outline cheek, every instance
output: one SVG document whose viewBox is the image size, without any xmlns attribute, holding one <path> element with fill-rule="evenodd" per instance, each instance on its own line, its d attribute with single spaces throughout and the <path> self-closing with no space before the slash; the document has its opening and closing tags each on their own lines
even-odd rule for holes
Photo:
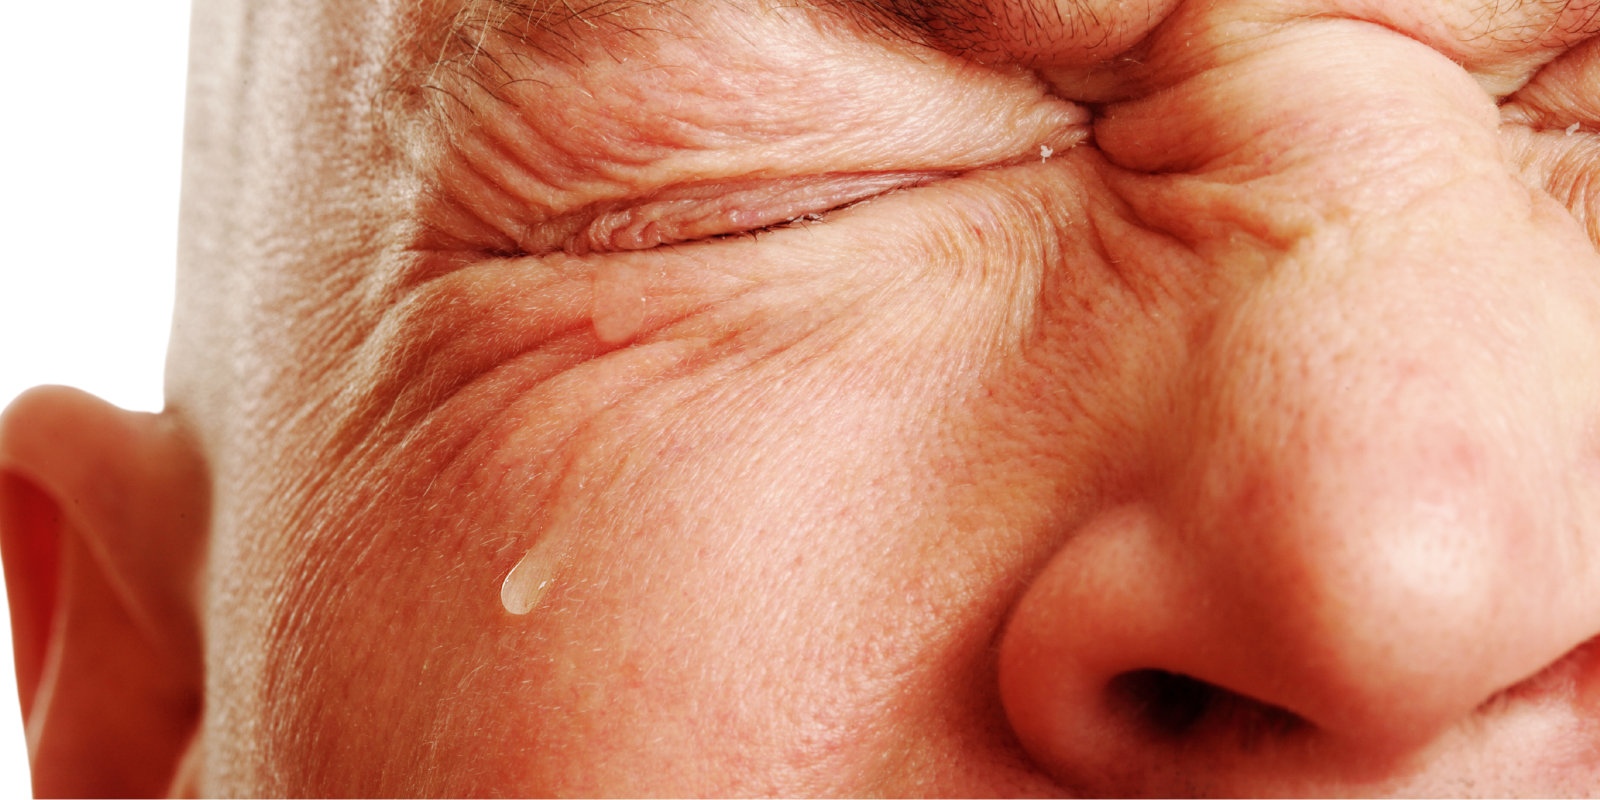
<svg viewBox="0 0 1600 800">
<path fill-rule="evenodd" d="M 422 763 L 426 791 L 462 794 L 508 782 L 539 792 L 859 793 L 862 786 L 1021 786 L 1029 769 L 1009 736 L 997 696 L 991 645 L 1014 596 L 1090 496 L 1107 436 L 1124 437 L 1132 370 L 1104 370 L 1103 357 L 1150 333 L 1120 278 L 1059 228 L 1063 218 L 1086 219 L 1068 195 L 1041 211 L 1039 193 L 928 193 L 926 198 L 864 205 L 844 225 L 778 232 L 738 266 L 765 279 L 709 300 L 683 288 L 731 272 L 726 262 L 703 274 L 655 268 L 637 333 L 626 346 L 596 346 L 592 332 L 563 333 L 575 352 L 538 348 L 465 378 L 367 466 L 344 470 L 319 490 L 318 530 L 301 538 L 282 572 L 304 578 L 302 591 L 265 601 L 273 639 L 261 683 L 276 747 L 300 753 L 278 761 L 310 766 L 285 792 L 395 793 L 415 789 L 336 771 L 315 756 L 331 742 L 344 742 L 352 763 Z M 530 551 L 543 569 L 521 615 L 501 604 L 506 577 Z M 880 754 L 913 751 L 928 763 L 964 764 L 960 777 Z M 436 355 L 423 360 L 441 370 L 470 368 Z"/>
<path fill-rule="evenodd" d="M 540 536 L 566 538 L 564 567 L 520 632 L 528 642 L 525 672 L 539 688 L 542 752 L 581 753 L 586 767 L 574 771 L 570 756 L 538 761 L 539 783 L 571 789 L 575 773 L 602 774 L 630 790 L 645 790 L 640 777 L 673 774 L 675 765 L 696 764 L 700 789 L 757 790 L 743 781 L 788 776 L 790 791 L 846 790 L 877 770 L 868 754 L 903 748 L 906 737 L 923 739 L 977 726 L 916 727 L 912 706 L 950 696 L 953 664 L 973 668 L 998 614 L 991 587 L 1002 568 L 992 551 L 1009 547 L 995 520 L 951 518 L 957 485 L 972 478 L 967 456 L 946 443 L 939 394 L 914 372 L 892 367 L 885 352 L 855 349 L 849 339 L 815 347 L 803 343 L 745 367 L 715 388 L 652 414 L 665 389 L 636 398 L 585 441 L 562 492 L 557 492 Z M 930 672 L 939 673 L 940 692 L 926 690 Z M 752 771 L 749 753 L 771 754 Z M 975 594 L 984 608 L 974 620 Z"/>
<path fill-rule="evenodd" d="M 1110 370 L 1113 380 L 1089 380 L 1095 353 L 1121 350 L 1112 330 L 1151 332 L 1131 323 L 1139 304 L 1115 293 L 1115 276 L 1057 278 L 1013 253 L 937 253 L 926 251 L 868 265 L 895 278 L 849 298 L 809 296 L 796 307 L 831 309 L 824 323 L 799 325 L 800 313 L 758 317 L 739 327 L 758 332 L 700 355 L 695 370 L 652 383 L 611 405 L 560 448 L 562 472 L 547 502 L 528 518 L 533 549 L 556 575 L 515 635 L 526 637 L 525 676 L 539 699 L 541 752 L 564 754 L 538 761 L 539 784 L 574 789 L 573 772 L 602 773 L 637 791 L 633 776 L 669 774 L 683 762 L 708 770 L 701 787 L 752 789 L 748 752 L 776 754 L 764 767 L 794 778 L 789 790 L 819 791 L 914 780 L 908 764 L 887 765 L 878 754 L 905 751 L 986 756 L 990 763 L 1022 764 L 1000 716 L 992 663 L 994 636 L 1031 570 L 1095 493 L 1107 435 L 1125 437 L 1128 387 L 1143 372 Z M 1106 328 L 1064 324 L 1083 309 L 1074 302 L 1100 307 Z M 648 336 L 664 339 L 712 325 L 694 318 Z M 1002 215 L 977 221 L 993 235 L 1022 225 Z M 804 329 L 778 346 L 758 337 Z M 1040 301 L 1041 287 L 1076 296 Z M 537 447 L 512 443 L 506 453 L 533 452 Z M 627 762 L 627 776 L 607 769 Z"/>
</svg>

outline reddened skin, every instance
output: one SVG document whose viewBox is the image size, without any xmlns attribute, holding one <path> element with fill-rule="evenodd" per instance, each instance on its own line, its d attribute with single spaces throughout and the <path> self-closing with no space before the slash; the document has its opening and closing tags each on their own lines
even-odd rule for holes
<svg viewBox="0 0 1600 800">
<path fill-rule="evenodd" d="M 208 522 L 209 488 L 205 460 L 176 415 L 128 412 L 75 389 L 43 386 L 19 396 L 0 418 L 0 541 L 13 626 L 17 670 L 35 791 L 40 796 L 142 796 L 169 793 L 179 760 L 190 745 L 201 713 L 203 672 L 198 597 Z"/>
</svg>

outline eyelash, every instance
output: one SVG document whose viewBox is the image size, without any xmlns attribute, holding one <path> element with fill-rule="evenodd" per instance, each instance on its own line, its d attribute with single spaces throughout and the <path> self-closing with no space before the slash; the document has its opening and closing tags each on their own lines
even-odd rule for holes
<svg viewBox="0 0 1600 800">
<path fill-rule="evenodd" d="M 676 197 L 660 198 L 638 205 L 601 213 L 565 242 L 562 249 L 572 255 L 645 250 L 665 245 L 756 235 L 810 221 L 822 221 L 828 214 L 892 192 L 919 186 L 952 175 L 944 172 L 914 172 L 809 176 L 805 178 L 742 182 L 731 185 L 691 187 Z"/>
</svg>

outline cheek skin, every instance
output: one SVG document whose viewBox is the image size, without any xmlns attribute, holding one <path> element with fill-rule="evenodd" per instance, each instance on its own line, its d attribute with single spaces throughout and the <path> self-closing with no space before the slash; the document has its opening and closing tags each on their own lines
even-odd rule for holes
<svg viewBox="0 0 1600 800">
<path fill-rule="evenodd" d="M 1404 600 L 1439 601 L 1442 595 L 1375 592 L 1350 576 L 1383 576 L 1380 562 L 1428 562 L 1430 541 L 1384 540 L 1350 496 L 1400 497 L 1421 474 L 1447 517 L 1515 521 L 1524 485 L 1481 465 L 1511 461 L 1580 497 L 1556 528 L 1589 531 L 1593 385 L 1597 311 L 1590 248 L 1557 209 L 1486 205 L 1476 217 L 1442 205 L 1350 233 L 1363 202 L 1355 168 L 1284 137 L 1244 137 L 1237 149 L 1270 143 L 1278 172 L 1234 178 L 1132 174 L 1117 166 L 1260 166 L 1259 153 L 1190 153 L 1181 146 L 1241 133 L 1205 99 L 1305 100 L 1292 114 L 1251 118 L 1265 126 L 1334 109 L 1299 83 L 1417 65 L 1412 49 L 1333 69 L 1239 69 L 1258 92 L 1206 81 L 1105 114 L 1096 150 L 1056 138 L 1053 158 L 1031 158 L 1041 137 L 1082 121 L 1017 71 L 1004 94 L 970 93 L 977 120 L 986 96 L 1016 110 L 999 137 L 972 126 L 986 148 L 967 168 L 1022 149 L 1030 158 L 853 207 L 822 224 L 641 253 L 454 261 L 454 254 L 394 257 L 371 331 L 329 312 L 316 320 L 354 341 L 352 358 L 284 423 L 251 430 L 282 474 L 281 492 L 237 517 L 277 537 L 235 538 L 217 563 L 248 564 L 218 583 L 235 616 L 211 621 L 228 639 L 213 659 L 249 713 L 212 712 L 264 764 L 237 784 L 256 794 L 1060 794 L 1126 790 L 1050 746 L 1049 690 L 1002 695 L 1011 642 L 1062 633 L 1025 614 L 1035 586 L 1092 587 L 1084 575 L 1121 575 L 1150 604 L 1243 610 L 1188 626 L 1178 660 L 1243 635 L 1289 604 L 1276 657 L 1325 665 L 1321 701 L 1263 686 L 1239 687 L 1321 721 L 1372 723 L 1378 703 L 1329 711 L 1331 697 L 1386 698 L 1394 675 L 1339 661 L 1330 637 L 1372 629 L 1332 613 L 1353 606 L 1387 620 Z M 1542 717 L 1484 747 L 1474 728 L 1451 729 L 1431 753 L 1454 754 L 1411 783 L 1361 784 L 1406 793 L 1560 783 L 1493 783 L 1507 753 L 1546 773 L 1583 758 L 1541 746 Z M 1152 792 L 1328 793 L 1324 784 L 1250 782 L 1256 762 L 1224 746 L 1146 749 L 1111 760 L 1132 778 L 1180 776 Z M 936 125 L 908 143 L 861 125 L 848 131 L 872 146 L 797 147 L 785 170 L 853 158 L 852 168 L 881 168 L 898 146 L 915 156 L 905 168 L 943 168 Z M 620 181 L 630 193 L 715 169 L 742 177 L 761 161 L 689 148 Z M 1166 558 L 1135 550 L 1118 571 L 1078 549 L 1127 508 Z M 501 587 L 529 551 L 539 551 L 550 578 L 525 615 L 506 613 Z M 1488 106 L 1453 72 L 1443 112 L 1446 136 L 1480 123 Z M 1131 609 L 1080 595 L 1070 610 L 1120 630 Z M 1469 422 L 1502 422 L 1501 437 L 1476 441 L 1435 421 L 1441 408 Z M 1362 132 L 1359 115 L 1287 129 L 1329 137 Z M 501 193 L 494 210 L 558 207 L 558 199 Z M 484 215 L 485 239 L 517 243 L 517 220 Z M 1487 398 L 1509 385 L 1524 393 L 1462 409 L 1433 402 L 1446 395 Z M 1501 540 L 1525 564 L 1560 559 Z M 1210 606 L 1171 586 L 1208 586 Z M 1199 755 L 1221 759 L 1182 771 L 1169 766 Z M 1462 151 L 1490 160 L 1487 134 Z M 1064 651 L 1052 670 L 1106 641 Z M 296 327 L 304 352 L 327 344 Z M 929 58 L 928 86 L 950 78 Z M 526 129 L 475 131 L 509 141 Z M 1273 764 L 1307 765 L 1309 749 Z"/>
<path fill-rule="evenodd" d="M 991 639 L 1033 561 L 1105 482 L 1083 442 L 1126 441 L 1121 380 L 1088 379 L 1132 338 L 1170 335 L 1143 325 L 1140 305 L 1086 234 L 1098 185 L 1090 152 L 981 174 L 858 206 L 831 224 L 772 233 L 759 246 L 731 241 L 691 251 L 708 271 L 691 279 L 684 265 L 657 264 L 641 328 L 628 346 L 598 345 L 580 327 L 465 384 L 386 455 L 328 494 L 351 499 L 330 510 L 326 542 L 361 547 L 360 569 L 312 581 L 318 588 L 281 608 L 282 641 L 326 641 L 314 678 L 273 702 L 295 762 L 309 765 L 292 785 L 304 791 L 400 791 L 419 787 L 341 783 L 344 773 L 316 766 L 314 749 L 329 741 L 356 741 L 363 726 L 386 717 L 439 732 L 426 747 L 403 736 L 369 746 L 364 758 L 427 764 L 425 789 L 467 794 L 508 778 L 531 793 L 667 790 L 684 793 L 977 792 L 1050 793 L 1010 739 L 994 693 Z M 501 582 L 528 550 L 553 542 L 553 580 L 529 615 L 508 615 L 500 603 Z M 725 257 L 765 279 L 674 305 Z M 314 547 L 297 558 L 303 572 L 350 553 Z M 590 354 L 554 373 L 544 351 L 575 347 Z M 305 667 L 293 651 L 278 651 L 271 670 L 289 680 Z M 495 341 L 470 332 L 452 350 Z M 1082 266 L 1064 274 L 1043 268 L 1064 259 Z M 552 283 L 534 297 L 568 297 Z M 488 772 L 462 773 L 468 755 Z M 908 753 L 889 763 L 869 754 Z"/>
<path fill-rule="evenodd" d="M 1065 236 L 1008 235 L 987 222 L 1011 221 L 1010 230 L 1044 231 L 1022 197 L 923 197 L 918 207 L 971 207 L 956 219 L 992 238 L 945 223 L 935 241 L 956 260 L 906 246 L 909 258 L 887 261 L 884 283 L 782 350 L 745 360 L 710 391 L 660 385 L 624 402 L 584 446 L 573 473 L 605 476 L 554 501 L 583 541 L 534 630 L 577 661 L 530 664 L 552 701 L 548 743 L 612 759 L 624 751 L 651 783 L 677 760 L 702 764 L 704 786 L 749 791 L 974 791 L 984 783 L 1037 792 L 994 714 L 990 639 L 1022 576 L 1017 570 L 1051 527 L 1069 519 L 1089 469 L 1077 459 L 1041 482 L 1046 448 L 1023 439 L 1030 418 L 1053 415 L 1035 397 L 1018 406 L 985 402 L 995 389 L 1024 382 L 1038 308 L 997 330 L 991 321 L 1043 272 L 1026 266 L 1042 252 L 1057 258 Z M 1108 328 L 1118 320 L 1112 304 L 1132 308 L 1102 266 L 1086 264 L 1080 292 L 1100 296 Z M 1069 390 L 1036 374 L 1032 388 L 1103 417 L 1113 416 L 1093 390 Z M 602 784 L 566 783 L 585 772 L 541 757 L 539 770 L 570 792 L 596 789 Z M 859 251 L 822 242 L 836 269 Z M 1052 437 L 1092 436 L 1093 419 L 1084 419 Z M 740 753 L 775 753 L 762 770 L 749 771 Z M 760 331 L 783 317 L 767 298 L 755 312 L 775 317 L 752 326 Z M 1074 346 L 1103 345 L 1109 334 L 1082 330 Z M 910 751 L 912 759 L 885 765 L 866 754 Z M 586 691 L 597 675 L 638 677 Z M 684 380 L 703 386 L 712 368 Z M 597 637 L 616 646 L 585 647 Z M 553 702 L 576 691 L 572 705 Z M 621 703 L 632 718 L 610 713 Z"/>
</svg>

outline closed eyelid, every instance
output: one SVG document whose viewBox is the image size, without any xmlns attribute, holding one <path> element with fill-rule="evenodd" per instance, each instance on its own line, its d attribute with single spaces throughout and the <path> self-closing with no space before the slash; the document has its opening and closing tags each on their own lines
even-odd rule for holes
<svg viewBox="0 0 1600 800">
<path fill-rule="evenodd" d="M 574 254 L 648 249 L 660 245 L 753 231 L 817 215 L 894 191 L 919 186 L 958 174 L 953 172 L 922 171 L 854 174 L 830 174 L 773 180 L 742 181 L 731 184 L 689 187 L 646 202 L 597 214 L 582 230 L 567 241 L 562 249 Z"/>
<path fill-rule="evenodd" d="M 457 64 L 435 76 L 449 91 L 448 112 L 404 129 L 414 140 L 401 143 L 423 188 L 416 211 L 422 233 L 414 248 L 526 254 L 622 251 L 763 229 L 936 178 L 1035 158 L 1043 150 L 1061 153 L 1089 135 L 1088 109 L 1062 99 L 1031 71 L 977 67 L 957 59 L 881 46 L 784 10 L 768 13 L 720 4 L 669 2 L 634 6 L 677 9 L 633 37 L 631 59 L 604 57 L 605 48 L 556 30 L 567 47 L 591 46 L 584 64 L 528 52 L 541 46 L 495 34 L 478 37 L 481 65 Z M 619 12 L 588 35 L 603 40 L 635 12 Z M 703 36 L 688 36 L 684 26 L 692 6 Z"/>
</svg>

